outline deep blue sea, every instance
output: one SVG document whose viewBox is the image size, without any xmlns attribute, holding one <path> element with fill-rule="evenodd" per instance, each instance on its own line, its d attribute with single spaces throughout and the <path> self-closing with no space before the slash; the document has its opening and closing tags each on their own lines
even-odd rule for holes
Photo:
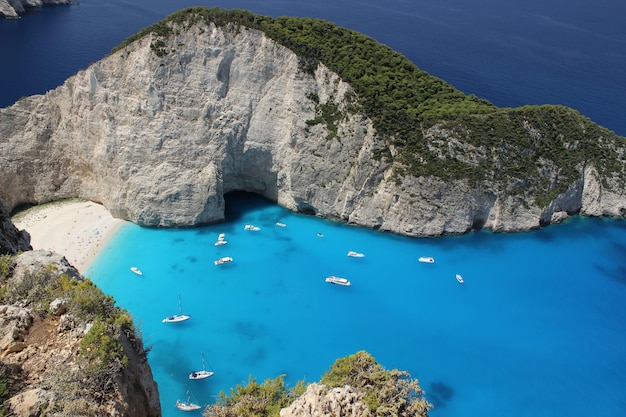
<svg viewBox="0 0 626 417">
<path fill-rule="evenodd" d="M 287 382 L 318 380 L 335 359 L 365 348 L 385 367 L 404 369 L 420 380 L 429 400 L 435 403 L 432 417 L 568 417 L 573 416 L 616 417 L 626 413 L 626 222 L 583 218 L 529 233 L 501 235 L 484 232 L 436 239 L 410 239 L 292 214 L 253 195 L 236 195 L 228 200 L 228 222 L 207 227 L 181 230 L 145 229 L 127 223 L 96 259 L 87 274 L 134 316 L 151 350 L 149 359 L 159 386 L 165 417 L 181 415 L 172 404 L 190 388 L 195 400 L 203 404 L 214 401 L 218 393 L 253 376 L 260 380 L 284 374 Z M 180 8 L 199 5 L 246 9 L 272 16 L 290 15 L 322 18 L 366 34 L 398 50 L 423 69 L 461 89 L 504 107 L 547 103 L 568 105 L 621 135 L 626 135 L 626 3 L 621 0 L 526 0 L 386 0 L 288 0 L 84 0 L 78 5 L 38 9 L 18 20 L 0 20 L 0 106 L 10 105 L 22 96 L 43 93 L 104 56 L 123 39 Z M 202 353 L 216 374 L 206 381 L 189 381 L 186 374 L 201 367 Z M 179 299 L 192 320 L 177 325 L 160 323 L 163 317 L 179 312 Z M 323 281 L 330 273 L 351 279 L 351 287 L 332 286 Z M 217 267 L 212 262 L 220 256 L 233 256 L 233 263 Z M 218 234 L 226 232 L 227 246 L 213 246 Z M 365 259 L 347 258 L 347 250 L 363 251 Z M 418 263 L 418 256 L 435 256 L 435 264 Z M 262 227 L 257 233 L 243 230 L 247 222 Z M 129 271 L 131 264 L 143 269 L 142 278 Z M 462 273 L 466 284 L 457 284 L 455 273 Z M 280 219 L 287 227 L 274 226 Z"/>
<path fill-rule="evenodd" d="M 79 5 L 38 9 L 18 20 L 0 20 L 0 107 L 8 106 L 24 95 L 40 94 L 61 84 L 68 77 L 108 54 L 112 48 L 132 34 L 179 9 L 198 5 L 245 9 L 265 15 L 311 17 L 326 19 L 348 28 L 364 33 L 404 54 L 421 68 L 449 82 L 467 94 L 473 93 L 500 106 L 513 107 L 528 104 L 563 104 L 574 108 L 598 123 L 626 136 L 626 2 L 620 0 L 385 0 L 214 0 L 81 0 Z"/>
</svg>

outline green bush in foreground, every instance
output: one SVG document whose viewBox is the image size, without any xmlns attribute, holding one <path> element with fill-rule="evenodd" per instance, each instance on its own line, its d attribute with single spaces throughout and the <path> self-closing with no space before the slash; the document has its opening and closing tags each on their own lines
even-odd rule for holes
<svg viewBox="0 0 626 417">
<path fill-rule="evenodd" d="M 279 416 L 280 409 L 287 406 L 299 395 L 304 392 L 304 382 L 298 382 L 294 388 L 287 388 L 284 383 L 284 376 L 280 376 L 274 379 L 268 379 L 260 384 L 250 375 L 247 385 L 238 384 L 235 388 L 231 388 L 229 396 L 220 391 L 220 397 L 219 402 L 208 407 L 203 413 L 204 416 L 221 417 L 262 417 Z"/>
<path fill-rule="evenodd" d="M 323 376 L 320 382 L 330 388 L 349 385 L 364 393 L 363 402 L 367 404 L 373 416 L 426 417 L 432 406 L 425 398 L 417 380 L 411 378 L 407 372 L 396 370 L 385 370 L 367 351 L 360 351 L 354 354 L 337 360 Z M 284 377 L 280 376 L 275 379 L 269 379 L 260 384 L 251 376 L 247 385 L 238 385 L 230 391 L 230 396 L 221 391 L 218 403 L 208 406 L 202 414 L 206 417 L 279 417 L 280 410 L 289 405 L 307 389 L 304 381 L 298 381 L 294 388 L 287 388 L 284 383 Z"/>
<path fill-rule="evenodd" d="M 423 396 L 423 392 L 417 380 L 412 378 L 406 371 L 392 370 L 385 370 L 367 351 L 360 351 L 352 355 L 338 359 L 322 377 L 321 382 L 330 387 L 337 387 L 348 385 L 366 392 L 364 401 L 368 406 L 374 416 L 427 416 L 428 412 L 432 407 Z"/>
<path fill-rule="evenodd" d="M 65 299 L 67 303 L 67 310 L 76 320 L 78 325 L 90 326 L 90 329 L 80 342 L 80 356 L 83 376 L 88 383 L 81 387 L 99 395 L 107 393 L 113 385 L 113 379 L 119 371 L 128 365 L 128 359 L 120 342 L 122 335 L 128 336 L 134 334 L 135 330 L 130 314 L 116 306 L 113 298 L 106 295 L 89 279 L 77 279 L 60 272 L 58 266 L 53 263 L 22 273 L 20 277 L 13 277 L 15 257 L 4 256 L 0 258 L 0 302 L 9 303 L 21 302 L 45 319 L 48 313 L 50 302 L 55 299 Z M 143 348 L 133 337 L 130 341 L 139 354 Z M 2 382 L 0 378 L 0 395 L 2 395 Z M 63 380 L 68 378 L 58 377 Z"/>
</svg>

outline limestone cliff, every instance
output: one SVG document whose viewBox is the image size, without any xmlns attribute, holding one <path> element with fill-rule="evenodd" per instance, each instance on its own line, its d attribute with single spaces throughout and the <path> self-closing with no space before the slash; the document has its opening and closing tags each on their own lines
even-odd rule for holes
<svg viewBox="0 0 626 417">
<path fill-rule="evenodd" d="M 290 405 L 280 410 L 280 417 L 324 417 L 328 416 L 361 417 L 367 417 L 372 415 L 367 405 L 362 401 L 364 394 L 358 390 L 348 385 L 331 389 L 316 383 L 307 386 L 306 392 L 299 397 Z"/>
<path fill-rule="evenodd" d="M 561 219 L 569 214 L 625 216 L 626 198 L 622 179 L 616 173 L 600 175 L 592 162 L 575 167 L 577 178 L 565 180 L 560 168 L 548 161 L 540 160 L 538 184 L 548 191 L 561 190 L 543 203 L 525 188 L 531 182 L 522 176 L 509 183 L 498 180 L 501 171 L 509 172 L 510 163 L 501 159 L 508 151 L 497 146 L 468 145 L 469 129 L 437 122 L 419 132 L 430 154 L 477 169 L 488 159 L 492 170 L 480 180 L 413 173 L 400 160 L 392 157 L 401 151 L 375 128 L 375 123 L 354 105 L 355 90 L 321 62 L 313 71 L 302 70 L 302 58 L 261 31 L 236 24 L 218 24 L 201 20 L 169 20 L 67 80 L 63 85 L 45 95 L 28 97 L 0 111 L 0 200 L 10 209 L 22 204 L 35 204 L 76 196 L 104 204 L 115 216 L 148 226 L 184 226 L 221 221 L 224 216 L 224 193 L 242 189 L 262 195 L 289 209 L 406 235 L 427 236 L 462 233 L 481 228 L 503 231 L 527 230 Z M 624 141 L 607 143 L 618 157 L 618 172 L 624 172 Z M 544 135 L 529 124 L 526 130 L 533 138 Z M 606 140 L 593 130 L 591 140 L 599 143 Z M 325 109 L 336 116 L 322 123 Z M 419 152 L 412 155 L 414 160 L 421 159 Z"/>
<path fill-rule="evenodd" d="M 9 18 L 17 18 L 29 8 L 47 6 L 51 5 L 72 4 L 72 0 L 0 0 L 0 15 Z"/>
<path fill-rule="evenodd" d="M 106 352 L 101 343 L 85 344 L 98 322 L 98 318 L 84 319 L 77 304 L 104 297 L 99 291 L 84 282 L 82 276 L 60 255 L 45 251 L 28 251 L 13 258 L 9 276 L 4 276 L 7 270 L 2 267 L 0 303 L 0 328 L 3 336 L 0 340 L 0 380 L 7 389 L 2 392 L 0 411 L 3 415 L 22 416 L 59 415 L 148 417 L 161 415 L 158 390 L 153 378 L 140 337 L 129 327 L 117 334 L 115 345 L 109 339 L 106 346 L 119 346 L 119 356 L 127 359 L 118 363 L 111 359 L 103 367 L 98 364 L 96 355 L 90 357 L 88 351 L 98 349 L 98 356 Z M 88 289 L 77 298 L 70 295 L 55 298 L 50 295 L 61 288 L 65 290 L 72 287 Z M 70 281 L 63 281 L 62 276 L 69 277 Z"/>
<path fill-rule="evenodd" d="M 21 231 L 17 229 L 10 219 L 9 214 L 0 201 L 0 255 L 4 255 L 8 254 L 12 255 L 16 254 L 20 251 L 26 251 L 32 249 L 30 245 L 30 235 L 25 231 Z"/>
</svg>

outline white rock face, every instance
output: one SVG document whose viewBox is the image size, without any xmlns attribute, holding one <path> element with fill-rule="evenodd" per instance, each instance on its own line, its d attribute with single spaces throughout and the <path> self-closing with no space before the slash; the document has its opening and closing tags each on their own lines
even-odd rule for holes
<svg viewBox="0 0 626 417">
<path fill-rule="evenodd" d="M 381 143 L 369 119 L 346 111 L 338 124 L 338 138 L 329 139 L 325 124 L 306 124 L 315 117 L 315 103 L 310 97 L 316 95 L 321 103 L 331 102 L 343 110 L 350 87 L 322 65 L 311 75 L 298 70 L 298 57 L 257 30 L 225 28 L 197 24 L 190 28 L 178 28 L 161 48 L 153 35 L 144 37 L 71 77 L 62 86 L 42 96 L 27 97 L 0 112 L 0 202 L 10 209 L 24 203 L 41 203 L 62 198 L 79 197 L 102 203 L 114 216 L 150 226 L 186 226 L 215 222 L 224 219 L 224 194 L 238 189 L 258 193 L 291 210 L 413 236 L 432 236 L 461 233 L 478 228 L 506 231 L 528 230 L 550 222 L 553 211 L 577 212 L 622 215 L 626 212 L 625 192 L 610 193 L 589 175 L 553 207 L 543 210 L 498 190 L 475 190 L 463 182 L 447 183 L 435 178 L 392 178 L 392 166 L 372 158 L 372 151 Z"/>
<path fill-rule="evenodd" d="M 363 394 L 352 387 L 348 386 L 334 388 L 329 390 L 323 385 L 314 383 L 307 386 L 307 391 L 303 394 L 288 407 L 281 409 L 280 413 L 280 417 L 332 417 L 336 416 L 349 417 L 369 417 L 371 414 L 367 405 L 362 402 Z"/>
</svg>

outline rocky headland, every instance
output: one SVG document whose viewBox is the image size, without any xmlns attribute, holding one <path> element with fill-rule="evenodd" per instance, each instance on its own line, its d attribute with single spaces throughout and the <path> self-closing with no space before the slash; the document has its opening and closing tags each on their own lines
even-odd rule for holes
<svg viewBox="0 0 626 417">
<path fill-rule="evenodd" d="M 111 54 L 44 95 L 27 97 L 0 111 L 0 200 L 8 209 L 76 196 L 102 203 L 114 216 L 148 226 L 190 226 L 224 220 L 224 194 L 238 189 L 258 193 L 292 210 L 410 236 L 433 236 L 462 233 L 475 229 L 523 232 L 575 214 L 624 217 L 626 211 L 624 139 L 596 125 L 573 110 L 556 106 L 498 109 L 473 97 L 467 97 L 389 52 L 419 84 L 426 80 L 433 91 L 445 90 L 454 101 L 435 104 L 446 98 L 424 95 L 420 102 L 429 104 L 425 112 L 415 107 L 416 123 L 401 125 L 401 121 L 412 115 L 403 107 L 380 115 L 394 103 L 375 109 L 345 80 L 320 60 L 307 60 L 254 27 L 254 15 L 197 8 L 178 13 L 139 34 Z M 381 121 L 390 120 L 405 130 L 385 126 Z"/>
<path fill-rule="evenodd" d="M 73 0 L 0 0 L 0 14 L 6 18 L 19 18 L 21 14 L 25 13 L 28 8 L 58 5 L 65 5 L 74 4 Z"/>
</svg>

